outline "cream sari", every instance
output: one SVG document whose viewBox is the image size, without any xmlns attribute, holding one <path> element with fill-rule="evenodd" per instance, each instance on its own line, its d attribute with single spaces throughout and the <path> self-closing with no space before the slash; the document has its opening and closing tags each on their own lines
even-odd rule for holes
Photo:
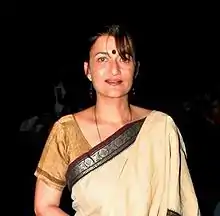
<svg viewBox="0 0 220 216">
<path fill-rule="evenodd" d="M 62 190 L 66 183 L 71 192 L 71 196 L 73 200 L 73 207 L 76 211 L 76 216 L 128 216 L 132 215 L 139 216 L 199 216 L 200 213 L 195 193 L 186 161 L 186 152 L 184 142 L 178 129 L 171 117 L 159 111 L 153 111 L 148 117 L 128 124 L 94 148 L 89 147 L 79 128 L 75 121 L 75 127 L 70 128 L 66 122 L 71 121 L 64 119 L 58 121 L 62 124 L 62 139 L 68 143 L 68 147 L 63 144 L 58 151 L 65 150 L 65 156 L 61 152 L 65 167 L 62 171 L 52 171 L 56 168 L 54 164 L 51 168 L 44 161 L 51 159 L 46 159 L 46 155 L 50 155 L 51 150 L 48 144 L 43 154 L 36 171 L 35 175 L 42 179 L 50 185 Z M 81 143 L 81 151 L 79 144 L 76 149 L 76 142 L 77 136 Z M 75 148 L 78 152 L 75 156 L 70 156 Z M 71 142 L 70 137 L 74 135 L 75 142 Z M 54 143 L 52 141 L 48 141 L 47 143 Z M 50 136 L 49 140 L 54 140 Z"/>
</svg>

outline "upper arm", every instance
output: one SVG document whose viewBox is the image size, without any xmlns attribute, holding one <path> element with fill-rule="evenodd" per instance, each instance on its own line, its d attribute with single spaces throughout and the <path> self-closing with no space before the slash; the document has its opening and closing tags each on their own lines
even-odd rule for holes
<svg viewBox="0 0 220 216">
<path fill-rule="evenodd" d="M 169 183 L 170 187 L 169 194 L 169 205 L 171 209 L 175 209 L 175 204 L 179 207 L 181 202 L 181 207 L 183 215 L 199 215 L 199 209 L 197 199 L 194 188 L 187 162 L 187 157 L 186 150 L 183 138 L 179 130 L 179 129 L 171 118 L 168 119 L 169 134 L 170 158 L 170 164 Z"/>
<path fill-rule="evenodd" d="M 51 187 L 45 183 L 45 182 L 40 179 L 37 179 L 35 191 L 34 204 L 35 212 L 41 212 L 49 206 L 59 206 L 60 202 L 61 194 L 62 196 L 62 191 L 55 188 Z"/>
<path fill-rule="evenodd" d="M 41 156 L 36 169 L 35 174 L 37 178 L 35 192 L 35 208 L 41 209 L 49 205 L 58 206 L 60 202 L 60 198 L 63 190 L 66 184 L 66 177 L 65 177 L 69 162 L 69 157 L 68 144 L 65 138 L 66 134 L 62 124 L 58 122 L 56 122 L 53 127 L 49 135 L 45 145 Z"/>
<path fill-rule="evenodd" d="M 65 178 L 66 173 L 69 163 L 69 157 L 68 144 L 65 137 L 66 136 L 65 131 L 62 124 L 58 122 L 56 122 L 53 127 L 49 135 L 38 163 L 35 173 L 34 173 L 37 178 L 42 180 L 48 185 L 59 190 L 61 190 L 65 187 L 66 183 L 66 176 Z"/>
</svg>

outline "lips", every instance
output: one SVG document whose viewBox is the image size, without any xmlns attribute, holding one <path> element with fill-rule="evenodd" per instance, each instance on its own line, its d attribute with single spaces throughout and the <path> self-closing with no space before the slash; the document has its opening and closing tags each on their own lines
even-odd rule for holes
<svg viewBox="0 0 220 216">
<path fill-rule="evenodd" d="M 110 85 L 114 86 L 119 85 L 122 83 L 122 80 L 117 79 L 117 80 L 108 79 L 104 81 Z"/>
</svg>

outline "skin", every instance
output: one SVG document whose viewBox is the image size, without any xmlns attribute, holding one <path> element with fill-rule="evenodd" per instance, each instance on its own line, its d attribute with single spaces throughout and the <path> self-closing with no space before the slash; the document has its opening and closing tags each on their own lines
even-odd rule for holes
<svg viewBox="0 0 220 216">
<path fill-rule="evenodd" d="M 92 83 L 96 91 L 97 99 L 95 107 L 98 125 L 102 140 L 106 139 L 108 137 L 121 127 L 130 121 L 132 112 L 132 121 L 136 120 L 148 115 L 152 111 L 128 104 L 128 93 L 132 87 L 135 67 L 135 63 L 132 58 L 126 62 L 122 60 L 117 51 L 114 37 L 110 36 L 102 36 L 97 39 L 90 52 L 90 58 L 89 62 L 84 62 L 84 68 L 85 74 Z M 97 129 L 94 120 L 94 107 L 89 108 L 74 115 L 84 135 L 92 147 L 98 144 L 100 141 L 97 135 Z M 105 80 L 122 80 L 121 84 L 114 86 L 109 85 Z"/>
<path fill-rule="evenodd" d="M 106 97 L 106 101 L 110 98 L 119 98 L 120 101 L 124 96 L 127 101 L 127 94 L 131 87 L 132 86 L 135 66 L 132 58 L 127 61 L 123 61 L 119 55 L 117 51 L 114 38 L 106 36 L 102 36 L 97 39 L 90 52 L 90 58 L 89 62 L 84 62 L 84 67 L 85 73 L 90 80 L 92 81 L 97 93 L 98 99 Z M 114 80 L 122 80 L 123 82 L 119 85 L 115 86 L 111 86 L 104 81 L 109 80 L 107 79 Z"/>
<path fill-rule="evenodd" d="M 97 131 L 96 124 L 94 120 L 94 112 L 96 113 L 98 126 L 101 135 L 101 139 L 104 140 L 124 125 L 131 121 L 135 121 L 148 115 L 152 111 L 132 105 L 129 105 L 128 98 L 128 93 L 132 86 L 135 67 L 135 63 L 132 58 L 128 61 L 123 61 L 117 51 L 114 37 L 104 36 L 100 36 L 90 50 L 90 58 L 89 62 L 84 62 L 84 68 L 85 74 L 92 83 L 96 91 L 97 97 L 96 105 L 74 114 L 78 124 L 84 136 L 88 142 L 91 148 L 97 145 L 100 141 Z M 37 216 L 51 216 L 49 215 L 58 216 L 67 215 L 59 207 L 62 191 L 59 191 L 48 186 L 40 180 L 37 180 L 35 198 L 35 211 Z M 120 81 L 120 84 L 115 85 L 111 85 L 105 81 L 115 82 Z"/>
</svg>

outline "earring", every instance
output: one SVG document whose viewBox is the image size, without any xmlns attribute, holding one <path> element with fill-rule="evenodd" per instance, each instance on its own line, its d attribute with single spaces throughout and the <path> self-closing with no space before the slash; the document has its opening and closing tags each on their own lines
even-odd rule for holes
<svg viewBox="0 0 220 216">
<path fill-rule="evenodd" d="M 91 99 L 93 99 L 93 86 L 91 81 L 90 85 L 89 94 Z"/>
<path fill-rule="evenodd" d="M 134 97 L 135 93 L 135 88 L 133 86 L 132 90 L 132 94 Z"/>
<path fill-rule="evenodd" d="M 139 60 L 136 64 L 135 73 L 134 78 L 136 79 L 139 73 L 140 64 Z"/>
<path fill-rule="evenodd" d="M 91 82 L 92 81 L 91 74 L 88 74 L 88 78 Z"/>
</svg>

